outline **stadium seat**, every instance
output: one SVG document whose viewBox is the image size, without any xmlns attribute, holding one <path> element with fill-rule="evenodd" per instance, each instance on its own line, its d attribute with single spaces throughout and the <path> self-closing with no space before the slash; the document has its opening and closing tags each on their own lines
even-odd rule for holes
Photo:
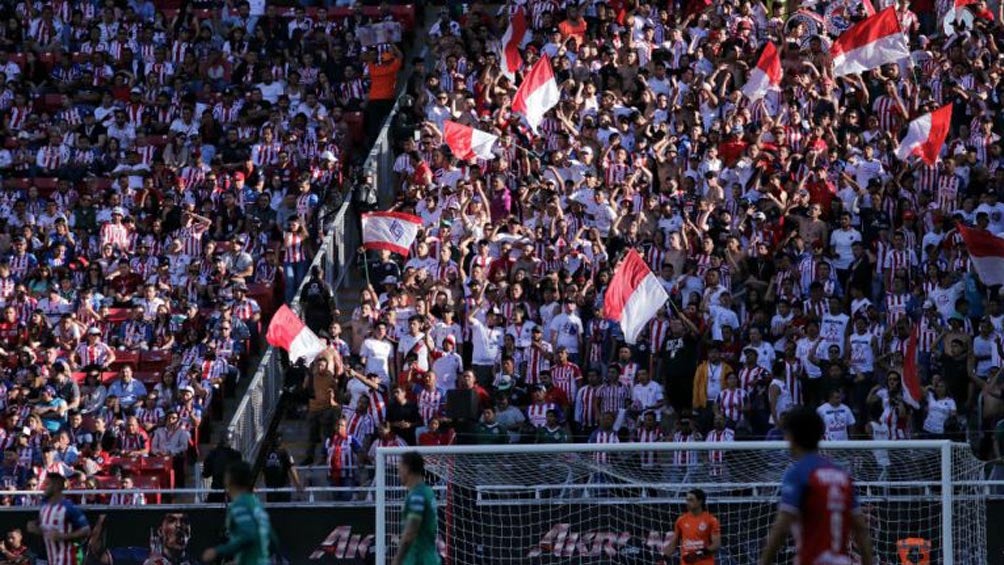
<svg viewBox="0 0 1004 565">
<path fill-rule="evenodd" d="M 156 351 L 145 351 L 141 353 L 138 366 L 138 370 L 144 372 L 161 372 L 170 365 L 172 357 L 171 352 L 158 350 Z"/>
<path fill-rule="evenodd" d="M 34 186 L 38 189 L 38 192 L 41 197 L 46 198 L 56 191 L 59 179 L 54 177 L 36 177 L 32 182 Z"/>
<path fill-rule="evenodd" d="M 129 308 L 110 308 L 108 316 L 107 321 L 113 324 L 119 324 L 127 320 L 129 316 L 130 310 Z"/>
<path fill-rule="evenodd" d="M 116 371 L 122 367 L 127 365 L 132 367 L 136 371 L 140 358 L 140 353 L 135 351 L 129 351 L 119 350 L 115 352 L 116 356 L 116 360 L 111 366 L 112 369 Z"/>
<path fill-rule="evenodd" d="M 135 378 L 149 387 L 160 382 L 162 373 L 158 371 L 137 371 L 133 374 Z"/>
<path fill-rule="evenodd" d="M 4 188 L 8 190 L 13 190 L 24 191 L 28 189 L 31 185 L 31 179 L 25 178 L 13 178 L 11 179 L 4 179 L 3 184 Z"/>
</svg>

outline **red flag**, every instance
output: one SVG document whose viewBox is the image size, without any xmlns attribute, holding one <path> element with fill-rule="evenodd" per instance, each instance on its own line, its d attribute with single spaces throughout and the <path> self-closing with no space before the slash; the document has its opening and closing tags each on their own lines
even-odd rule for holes
<svg viewBox="0 0 1004 565">
<path fill-rule="evenodd" d="M 299 318 L 288 306 L 282 305 L 275 313 L 267 329 L 266 340 L 270 345 L 284 349 L 289 353 L 290 360 L 294 362 L 304 357 L 309 364 L 317 355 L 324 350 L 325 344 Z"/>
<path fill-rule="evenodd" d="M 910 56 L 909 46 L 906 36 L 902 30 L 894 7 L 888 7 L 877 14 L 857 23 L 839 36 L 834 42 L 830 50 L 833 61 L 833 73 L 835 77 L 864 72 L 888 63 L 893 63 Z"/>
<path fill-rule="evenodd" d="M 604 296 L 604 307 L 603 314 L 606 319 L 619 322 L 627 342 L 633 344 L 648 322 L 665 303 L 669 296 L 662 284 L 645 263 L 641 256 L 632 247 L 625 255 L 623 260 L 617 267 Z"/>
<path fill-rule="evenodd" d="M 971 259 L 975 270 L 981 281 L 986 285 L 997 285 L 1004 284 L 1004 240 L 985 230 L 969 228 L 960 224 L 958 228 Z"/>
<path fill-rule="evenodd" d="M 489 160 L 495 157 L 491 150 L 499 137 L 453 121 L 447 120 L 444 125 L 443 137 L 450 149 L 457 158 L 470 161 L 478 158 Z"/>
<path fill-rule="evenodd" d="M 908 404 L 914 408 L 919 408 L 919 402 L 922 394 L 921 390 L 917 357 L 919 324 L 914 324 L 911 334 L 908 340 L 906 350 L 904 356 L 903 368 L 901 377 L 903 394 L 903 400 Z"/>
<path fill-rule="evenodd" d="M 512 110 L 523 115 L 535 135 L 545 113 L 557 104 L 560 99 L 560 93 L 549 58 L 545 55 L 528 71 L 513 98 Z"/>
<path fill-rule="evenodd" d="M 899 159 L 904 160 L 911 155 L 917 155 L 926 163 L 933 166 L 937 161 L 951 124 L 952 108 L 950 103 L 932 112 L 922 115 L 911 122 L 908 126 L 906 135 L 897 149 L 896 154 Z"/>
<path fill-rule="evenodd" d="M 521 6 L 512 14 L 509 25 L 501 41 L 501 69 L 506 76 L 513 80 L 516 72 L 520 69 L 524 62 L 520 51 L 529 40 L 528 27 L 525 14 Z"/>
</svg>

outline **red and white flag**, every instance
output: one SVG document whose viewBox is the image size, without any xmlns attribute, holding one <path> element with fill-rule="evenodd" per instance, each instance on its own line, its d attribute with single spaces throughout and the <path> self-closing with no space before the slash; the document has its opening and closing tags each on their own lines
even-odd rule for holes
<svg viewBox="0 0 1004 565">
<path fill-rule="evenodd" d="M 500 49 L 500 60 L 503 74 L 511 80 L 515 80 L 515 74 L 523 65 L 521 50 L 530 40 L 530 34 L 527 33 L 528 27 L 525 13 L 522 7 L 518 7 L 512 15 L 507 29 L 501 40 Z"/>
<path fill-rule="evenodd" d="M 388 250 L 406 257 L 409 253 L 409 249 L 416 237 L 419 229 L 422 225 L 422 220 L 418 216 L 397 212 L 375 212 L 362 215 L 363 246 L 369 250 Z"/>
<path fill-rule="evenodd" d="M 755 68 L 751 70 L 747 81 L 742 90 L 744 94 L 752 103 L 764 97 L 770 91 L 778 88 L 783 77 L 780 56 L 773 42 L 768 41 L 765 46 Z"/>
<path fill-rule="evenodd" d="M 444 139 L 452 152 L 458 159 L 471 160 L 478 158 L 487 160 L 495 158 L 492 149 L 498 137 L 489 133 L 449 120 L 445 122 Z"/>
<path fill-rule="evenodd" d="M 669 297 L 667 292 L 656 276 L 649 268 L 641 256 L 633 249 L 629 249 L 615 271 L 604 296 L 603 314 L 606 319 L 619 322 L 626 341 L 630 344 L 636 343 L 637 338 L 647 324 L 665 304 Z"/>
<path fill-rule="evenodd" d="M 919 407 L 922 394 L 922 389 L 920 383 L 918 362 L 917 357 L 919 324 L 914 324 L 910 337 L 908 338 L 906 350 L 904 355 L 901 379 L 903 401 L 915 409 Z"/>
<path fill-rule="evenodd" d="M 523 115 L 533 132 L 537 134 L 537 128 L 541 122 L 545 113 L 557 104 L 560 99 L 560 93 L 549 58 L 545 55 L 536 63 L 524 77 L 513 99 L 512 106 L 513 111 Z"/>
<path fill-rule="evenodd" d="M 911 55 L 906 35 L 903 33 L 894 7 L 889 7 L 874 15 L 859 22 L 840 35 L 834 42 L 830 50 L 833 61 L 833 73 L 835 77 L 867 71 L 888 63 L 894 63 Z"/>
<path fill-rule="evenodd" d="M 981 281 L 988 286 L 1004 284 L 1004 239 L 997 237 L 987 230 L 969 228 L 960 224 L 958 229 L 964 241 L 966 249 L 970 256 L 974 268 Z"/>
<path fill-rule="evenodd" d="M 916 155 L 929 165 L 934 165 L 937 161 L 950 127 L 952 112 L 952 105 L 948 104 L 932 112 L 923 115 L 910 122 L 907 131 L 896 152 L 897 157 L 901 160 L 905 160 L 911 155 Z"/>
<path fill-rule="evenodd" d="M 289 307 L 284 304 L 274 314 L 267 330 L 266 339 L 270 345 L 281 348 L 287 351 L 292 363 L 304 357 L 309 365 L 327 346 L 310 328 L 309 329 Z"/>
</svg>

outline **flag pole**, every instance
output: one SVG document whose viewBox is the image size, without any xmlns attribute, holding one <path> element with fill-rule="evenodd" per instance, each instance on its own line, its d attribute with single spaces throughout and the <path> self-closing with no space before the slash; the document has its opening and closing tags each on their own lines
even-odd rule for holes
<svg viewBox="0 0 1004 565">
<path fill-rule="evenodd" d="M 362 259 L 363 263 L 366 282 L 368 287 L 372 286 L 371 284 L 369 271 L 368 266 L 368 262 L 367 251 L 364 246 L 362 253 Z"/>
</svg>

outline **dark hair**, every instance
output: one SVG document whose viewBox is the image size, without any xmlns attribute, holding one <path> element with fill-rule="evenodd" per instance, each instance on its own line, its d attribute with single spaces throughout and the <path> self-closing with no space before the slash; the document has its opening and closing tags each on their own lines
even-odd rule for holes
<svg viewBox="0 0 1004 565">
<path fill-rule="evenodd" d="M 799 406 L 789 411 L 787 417 L 785 428 L 793 444 L 804 450 L 813 451 L 817 449 L 818 445 L 824 434 L 824 424 L 821 417 L 809 407 Z"/>
<path fill-rule="evenodd" d="M 415 451 L 413 451 L 404 453 L 401 457 L 401 462 L 406 466 L 410 473 L 420 475 L 424 475 L 425 469 L 425 465 L 424 460 L 421 454 Z"/>
<path fill-rule="evenodd" d="M 692 495 L 697 499 L 701 506 L 702 510 L 706 509 L 706 502 L 707 496 L 704 490 L 699 488 L 695 488 L 688 491 L 688 494 Z"/>
<path fill-rule="evenodd" d="M 226 470 L 231 485 L 241 488 L 251 490 L 254 485 L 254 479 L 251 467 L 247 462 L 242 461 L 238 461 L 229 465 Z"/>
</svg>

